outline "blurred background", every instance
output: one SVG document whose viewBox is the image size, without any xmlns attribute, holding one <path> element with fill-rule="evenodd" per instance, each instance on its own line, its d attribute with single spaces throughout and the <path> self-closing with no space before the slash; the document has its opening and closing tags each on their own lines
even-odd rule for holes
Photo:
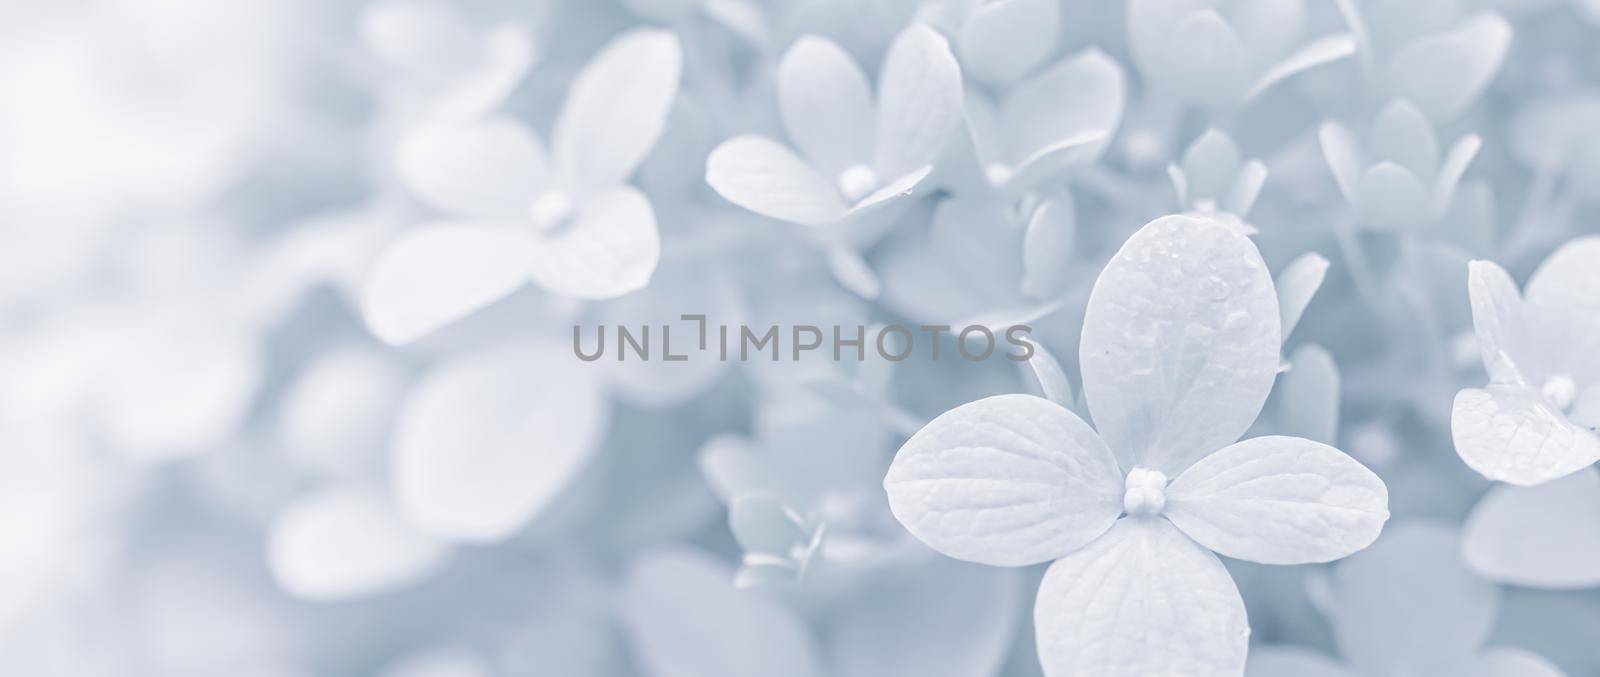
<svg viewBox="0 0 1600 677">
<path fill-rule="evenodd" d="M 1041 567 L 1003 570 L 956 562 L 927 551 L 889 516 L 881 478 L 900 442 L 934 415 L 987 394 L 1039 391 L 1032 372 L 1007 360 L 797 361 L 578 362 L 571 354 L 574 327 L 670 325 L 693 337 L 685 312 L 731 326 L 1025 323 L 1077 384 L 1077 346 L 1088 289 L 1106 260 L 1132 231 L 1160 214 L 1198 210 L 1245 222 L 1275 275 L 1298 260 L 1326 274 L 1284 350 L 1289 364 L 1253 433 L 1293 433 L 1339 446 L 1385 478 L 1393 517 L 1380 544 L 1342 564 L 1277 568 L 1227 561 L 1247 602 L 1256 647 L 1296 647 L 1363 675 L 1413 675 L 1490 646 L 1522 647 L 1574 675 L 1600 675 L 1600 482 L 1591 468 L 1553 488 L 1510 493 L 1469 471 L 1452 448 L 1448 416 L 1455 391 L 1484 384 L 1465 288 L 1467 260 L 1494 259 L 1521 281 L 1559 244 L 1600 230 L 1600 9 L 1585 0 L 1210 2 L 728 0 L 21 0 L 0 5 L 0 663 L 13 675 L 496 677 L 500 676 L 1038 675 L 1030 610 Z M 524 283 L 405 341 L 379 340 L 367 287 L 374 266 L 405 233 L 453 217 L 417 189 L 396 156 L 410 135 L 448 115 L 512 120 L 549 144 L 575 80 L 607 45 L 640 26 L 669 31 L 682 50 L 681 78 L 658 138 L 627 181 L 648 198 L 661 244 L 647 287 L 601 299 L 578 299 Z M 894 208 L 855 222 L 813 228 L 758 215 L 724 200 L 704 182 L 707 153 L 741 132 L 784 138 L 773 72 L 799 35 L 836 41 L 874 82 L 894 36 L 920 22 L 944 34 L 962 68 L 968 116 L 928 183 Z M 1025 90 L 1064 120 L 1005 134 L 1102 132 L 1105 141 L 1017 194 L 983 186 L 999 141 L 981 134 L 974 101 L 1002 110 Z M 1199 10 L 1220 17 L 1236 61 L 1196 67 L 1163 29 Z M 1388 160 L 1416 176 L 1341 186 L 1325 129 L 1345 128 L 1363 164 Z M 1111 80 L 1049 81 L 1041 72 L 1091 53 Z M 1042 263 L 1023 236 L 1046 202 L 1058 220 Z M 1557 574 L 1483 566 L 1503 555 L 1565 563 Z M 1474 137 L 1459 184 L 1448 181 L 1451 148 Z M 1261 173 L 1256 196 L 1222 200 L 1241 176 Z M 1485 492 L 1511 506 L 1486 517 Z M 1483 554 L 1475 564 L 1461 557 L 1464 538 Z"/>
</svg>

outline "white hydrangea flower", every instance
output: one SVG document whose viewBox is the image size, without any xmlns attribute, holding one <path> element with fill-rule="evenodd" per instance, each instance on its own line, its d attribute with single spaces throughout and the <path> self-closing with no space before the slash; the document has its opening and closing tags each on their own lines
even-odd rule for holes
<svg viewBox="0 0 1600 677">
<path fill-rule="evenodd" d="M 1280 82 L 1311 68 L 1355 55 L 1356 39 L 1349 33 L 1335 33 L 1301 44 L 1305 10 L 1302 0 L 1239 3 L 1214 0 L 1134 0 L 1127 5 L 1128 39 L 1134 62 L 1147 80 L 1159 91 L 1187 103 L 1217 108 L 1240 107 Z"/>
<path fill-rule="evenodd" d="M 901 447 L 884 481 L 892 512 L 910 532 L 942 554 L 989 565 L 1020 566 L 1055 560 L 1042 581 L 1034 613 L 1040 660 L 1051 677 L 1170 674 L 1237 675 L 1243 671 L 1249 630 L 1238 590 L 1213 553 L 1270 564 L 1324 562 L 1344 557 L 1374 541 L 1387 517 L 1387 489 L 1378 477 L 1335 448 L 1296 437 L 1260 437 L 1237 442 L 1263 406 L 1278 369 L 1281 324 L 1271 278 L 1254 245 L 1237 229 L 1209 219 L 1170 215 L 1152 222 L 1130 238 L 1103 271 L 1091 294 L 1080 349 L 1084 394 L 1098 431 L 1059 404 L 1029 395 L 1000 395 L 964 405 L 937 418 Z"/>
<path fill-rule="evenodd" d="M 1267 177 L 1266 165 L 1257 159 L 1245 161 L 1233 140 L 1227 134 L 1209 128 L 1191 143 L 1179 163 L 1170 163 L 1167 170 L 1182 209 L 1207 214 L 1219 214 L 1244 222 L 1254 204 Z"/>
<path fill-rule="evenodd" d="M 1026 79 L 994 99 L 976 88 L 967 90 L 965 112 L 975 162 L 987 188 L 1013 200 L 1070 170 L 1090 166 L 1104 154 L 1122 119 L 1127 104 L 1126 77 L 1120 64 L 1098 48 L 1089 48 L 1061 60 Z"/>
<path fill-rule="evenodd" d="M 1347 127 L 1332 121 L 1323 124 L 1319 131 L 1319 139 L 1326 162 L 1347 202 L 1355 208 L 1360 222 L 1367 227 L 1377 229 L 1416 229 L 1432 224 L 1450 210 L 1459 182 L 1481 146 L 1481 138 L 1469 133 L 1456 141 L 1442 159 L 1432 124 L 1420 109 L 1407 100 L 1394 100 L 1380 112 L 1370 128 L 1365 144 L 1360 143 Z"/>
<path fill-rule="evenodd" d="M 881 538 L 871 533 L 870 524 L 888 521 L 879 504 L 867 500 L 881 470 L 882 454 L 889 444 L 885 412 L 879 411 L 876 393 L 841 394 L 843 383 L 774 391 L 759 408 L 754 440 L 726 434 L 712 437 L 701 447 L 698 458 L 701 470 L 713 492 L 727 505 L 732 533 L 744 552 L 735 585 L 746 587 L 803 581 L 814 564 L 824 559 L 836 563 L 854 564 L 881 550 Z M 887 380 L 885 371 L 868 376 L 868 380 Z"/>
<path fill-rule="evenodd" d="M 775 139 L 757 135 L 738 136 L 717 146 L 706 160 L 706 182 L 728 201 L 764 216 L 809 226 L 831 225 L 883 207 L 913 192 L 929 174 L 961 117 L 962 98 L 960 70 L 946 40 L 929 26 L 908 27 L 895 38 L 883 62 L 875 98 L 861 68 L 844 48 L 825 38 L 806 35 L 795 41 L 777 66 L 776 83 L 781 119 L 789 137 L 805 158 Z"/>
<path fill-rule="evenodd" d="M 501 299 L 530 281 L 553 294 L 582 299 L 612 298 L 642 288 L 649 282 L 660 257 L 659 235 L 649 198 L 625 183 L 658 139 L 678 88 L 682 55 L 676 36 L 660 29 L 635 29 L 613 40 L 576 76 L 555 126 L 553 149 L 548 160 L 539 139 L 523 125 L 503 117 L 465 124 L 425 125 L 407 134 L 396 157 L 400 177 L 423 202 L 453 219 L 410 229 L 388 246 L 370 270 L 362 298 L 363 314 L 375 335 L 392 344 L 406 343 Z"/>
<path fill-rule="evenodd" d="M 1500 595 L 1494 585 L 1473 576 L 1461 562 L 1461 543 L 1453 528 L 1428 523 L 1409 523 L 1392 526 L 1375 545 L 1336 565 L 1329 579 L 1311 579 L 1321 586 L 1314 595 L 1331 624 L 1343 663 L 1312 650 L 1283 646 L 1262 647 L 1251 655 L 1246 677 L 1382 677 L 1392 675 L 1465 675 L 1473 677 L 1564 677 L 1564 672 L 1544 658 L 1528 650 L 1512 647 L 1485 647 L 1499 611 Z"/>
<path fill-rule="evenodd" d="M 952 8 L 957 11 L 968 10 L 951 33 L 956 36 L 958 54 L 961 58 L 965 73 L 975 80 L 991 86 L 1003 88 L 1012 86 L 1056 53 L 1062 32 L 1062 6 L 1055 0 L 1000 0 L 991 2 L 969 3 L 964 7 Z"/>
<path fill-rule="evenodd" d="M 1600 460 L 1600 324 L 1600 241 L 1600 237 L 1583 237 L 1567 243 L 1551 254 L 1529 280 L 1524 295 L 1504 269 L 1489 261 L 1470 262 L 1468 288 L 1472 304 L 1473 322 L 1490 383 L 1484 388 L 1464 388 L 1455 397 L 1450 425 L 1457 452 L 1467 465 L 1489 479 L 1530 486 L 1568 475 Z"/>
<path fill-rule="evenodd" d="M 1483 10 L 1464 16 L 1460 3 L 1396 2 L 1369 0 L 1340 0 L 1336 4 L 1355 37 L 1360 61 L 1370 80 L 1392 97 L 1410 100 L 1436 121 L 1453 120 L 1479 97 L 1499 71 L 1508 54 L 1513 34 L 1512 25 L 1497 12 Z"/>
</svg>

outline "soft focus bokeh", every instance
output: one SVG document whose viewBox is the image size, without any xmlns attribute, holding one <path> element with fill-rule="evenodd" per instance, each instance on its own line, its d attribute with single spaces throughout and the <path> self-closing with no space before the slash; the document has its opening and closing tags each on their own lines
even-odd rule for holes
<svg viewBox="0 0 1600 677">
<path fill-rule="evenodd" d="M 1519 287 L 1564 243 L 1599 270 L 1600 187 L 1600 2 L 1581 0 L 20 0 L 0 4 L 0 674 L 34 676 L 715 677 L 1040 676 L 1032 609 L 1044 566 L 991 568 L 934 554 L 891 515 L 882 482 L 897 448 L 939 413 L 992 394 L 1031 392 L 1083 408 L 1078 348 L 1090 289 L 1112 255 L 1144 223 L 1183 212 L 1247 231 L 1273 274 L 1284 315 L 1283 369 L 1250 435 L 1297 435 L 1340 448 L 1384 479 L 1391 516 L 1376 544 L 1338 563 L 1271 567 L 1223 558 L 1249 609 L 1252 676 L 1600 675 L 1600 471 L 1592 466 L 1529 488 L 1491 482 L 1463 461 L 1451 433 L 1456 393 L 1489 383 L 1468 293 L 1468 261 L 1495 261 Z M 950 335 L 901 362 L 878 358 L 870 340 L 888 325 L 1031 326 L 1037 361 L 962 360 Z M 680 314 L 706 315 L 714 343 L 685 361 L 577 359 L 573 335 L 645 325 L 690 348 L 698 325 Z M 1600 425 L 1600 356 L 1579 340 L 1535 344 L 1532 354 L 1572 352 L 1586 369 L 1545 389 L 1580 442 Z M 867 329 L 867 359 L 787 355 L 792 325 Z M 715 327 L 781 328 L 783 359 L 717 359 Z M 1600 276 L 1571 291 L 1570 315 L 1600 331 Z M 1041 382 L 1044 354 L 1057 359 L 1065 380 Z"/>
</svg>

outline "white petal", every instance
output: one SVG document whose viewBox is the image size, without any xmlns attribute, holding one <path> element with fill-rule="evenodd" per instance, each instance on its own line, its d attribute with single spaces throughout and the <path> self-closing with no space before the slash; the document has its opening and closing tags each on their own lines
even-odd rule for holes
<svg viewBox="0 0 1600 677">
<path fill-rule="evenodd" d="M 1469 467 L 1490 479 L 1521 485 L 1540 484 L 1572 473 L 1600 460 L 1600 440 L 1593 431 L 1575 425 L 1553 409 L 1538 390 L 1524 386 L 1491 385 L 1484 389 L 1463 389 L 1455 397 L 1451 418 L 1451 430 L 1456 450 Z"/>
<path fill-rule="evenodd" d="M 1433 212 L 1434 201 L 1419 177 L 1407 169 L 1391 161 L 1382 161 L 1368 168 L 1361 176 L 1355 205 L 1363 225 L 1378 230 L 1411 230 L 1426 226 Z"/>
<path fill-rule="evenodd" d="M 1332 355 L 1319 345 L 1308 343 L 1297 348 L 1289 360 L 1293 367 L 1281 376 L 1272 396 L 1277 403 L 1277 429 L 1285 434 L 1302 437 L 1326 444 L 1333 444 L 1338 433 L 1340 404 L 1340 376 Z"/>
<path fill-rule="evenodd" d="M 650 281 L 660 259 L 661 244 L 654 213 L 648 199 L 638 190 L 626 185 L 618 185 L 587 200 L 575 218 L 554 232 L 542 233 L 530 250 L 528 271 L 533 283 L 555 294 L 584 299 L 613 298 L 645 287 Z"/>
<path fill-rule="evenodd" d="M 1057 359 L 1041 344 L 1030 338 L 1023 338 L 1032 348 L 1033 354 L 1026 362 L 1044 397 L 1054 403 L 1070 411 L 1076 406 L 1072 387 Z"/>
<path fill-rule="evenodd" d="M 283 393 L 279 423 L 279 435 L 284 446 L 283 452 L 297 467 L 319 475 L 357 476 L 378 466 L 375 458 L 390 430 L 395 407 L 406 383 L 404 368 L 374 350 L 345 348 L 319 355 L 297 375 Z"/>
<path fill-rule="evenodd" d="M 1243 159 L 1237 146 L 1227 135 L 1213 129 L 1208 129 L 1195 139 L 1184 152 L 1181 165 L 1186 182 L 1188 196 L 1191 201 L 1208 200 L 1218 204 L 1226 194 L 1243 164 Z"/>
<path fill-rule="evenodd" d="M 1248 57 L 1245 45 L 1230 23 L 1213 4 L 1188 0 L 1136 0 L 1128 3 L 1127 18 L 1131 53 L 1141 74 L 1159 90 L 1173 94 L 1185 101 L 1216 107 L 1230 106 L 1240 101 L 1248 86 Z M 1285 33 L 1285 25 L 1274 20 L 1273 32 Z M 1229 13 L 1243 15 L 1242 11 L 1229 7 Z M 1286 50 L 1262 50 L 1277 53 Z M 1275 3 L 1284 7 L 1291 3 Z"/>
<path fill-rule="evenodd" d="M 1250 651 L 1244 677 L 1360 677 L 1350 672 L 1332 659 L 1319 653 L 1297 647 L 1285 646 L 1260 646 Z"/>
<path fill-rule="evenodd" d="M 1258 160 L 1251 160 L 1244 165 L 1220 206 L 1226 211 L 1241 217 L 1246 216 L 1253 207 L 1267 178 L 1268 171 L 1264 163 Z"/>
<path fill-rule="evenodd" d="M 824 225 L 837 222 L 845 216 L 847 207 L 833 184 L 786 147 L 772 140 L 757 136 L 740 136 L 724 142 L 715 148 L 707 158 L 706 182 L 728 201 L 762 215 L 805 225 Z"/>
<path fill-rule="evenodd" d="M 917 187 L 932 173 L 933 166 L 927 165 L 894 179 L 850 207 L 846 214 L 846 218 L 856 218 L 883 208 L 899 199 L 912 195 Z"/>
<path fill-rule="evenodd" d="M 440 212 L 490 218 L 512 218 L 523 215 L 546 181 L 545 151 L 532 132 L 518 122 L 497 118 L 466 126 L 425 126 L 406 132 L 396 152 L 397 174 L 402 183 L 426 204 Z"/>
<path fill-rule="evenodd" d="M 733 588 L 733 572 L 707 555 L 686 548 L 648 552 L 631 565 L 621 599 L 621 619 L 631 638 L 635 656 L 647 674 L 657 677 L 819 677 L 821 673 L 813 644 L 803 621 L 788 606 L 758 590 L 741 590 Z"/>
<path fill-rule="evenodd" d="M 929 26 L 915 25 L 901 32 L 890 47 L 879 77 L 874 168 L 880 177 L 901 176 L 935 163 L 947 141 L 962 120 L 962 88 L 959 68 L 946 40 Z"/>
<path fill-rule="evenodd" d="M 1525 364 L 1535 358 L 1530 346 L 1528 323 L 1530 319 L 1523 299 L 1514 282 L 1503 268 L 1490 261 L 1473 261 L 1469 263 L 1468 288 L 1476 337 L 1485 367 L 1493 383 L 1517 384 L 1540 374 L 1532 372 L 1538 364 Z"/>
<path fill-rule="evenodd" d="M 600 374 L 593 365 L 573 359 L 563 344 L 519 345 L 514 352 L 482 352 L 441 365 L 415 386 L 402 407 L 393 445 L 392 472 L 393 493 L 403 516 L 417 528 L 441 538 L 478 543 L 498 542 L 530 521 L 569 485 L 595 451 L 607 417 Z"/>
<path fill-rule="evenodd" d="M 1566 677 L 1566 673 L 1546 659 L 1528 650 L 1512 647 L 1495 647 L 1487 650 L 1474 667 L 1473 677 Z"/>
<path fill-rule="evenodd" d="M 756 453 L 753 443 L 747 438 L 729 434 L 720 434 L 707 439 L 698 452 L 697 461 L 707 484 L 715 495 L 725 504 L 731 501 L 733 497 L 749 492 L 777 493 L 777 488 L 783 484 L 769 463 Z"/>
<path fill-rule="evenodd" d="M 380 339 L 392 345 L 406 344 L 503 298 L 527 282 L 533 238 L 513 225 L 446 224 L 419 227 L 403 234 L 385 249 L 369 272 L 362 294 L 362 313 L 369 329 Z"/>
<path fill-rule="evenodd" d="M 1121 67 L 1105 53 L 1097 49 L 1087 49 L 1071 57 L 1063 59 L 1018 87 L 1002 101 L 999 112 L 1001 132 L 1006 141 L 1006 159 L 1021 172 L 1028 164 L 1040 161 L 1045 152 L 1072 140 L 1074 149 L 1073 163 L 1093 163 L 1109 144 L 1121 121 L 1126 103 L 1126 83 Z"/>
<path fill-rule="evenodd" d="M 1200 460 L 1173 481 L 1167 491 L 1166 517 L 1203 546 L 1226 556 L 1269 564 L 1297 564 L 1332 561 L 1349 555 L 1374 542 L 1388 516 L 1386 486 L 1375 474 L 1338 449 L 1302 438 L 1271 436 L 1242 440 Z"/>
<path fill-rule="evenodd" d="M 1019 572 L 957 562 L 946 558 L 919 558 L 914 564 L 893 567 L 877 573 L 860 592 L 841 599 L 834 619 L 824 631 L 835 662 L 830 673 L 836 677 L 881 677 L 887 675 L 915 675 L 919 677 L 967 677 L 999 674 L 1014 642 L 1024 599 Z"/>
<path fill-rule="evenodd" d="M 1390 59 L 1387 75 L 1389 85 L 1396 94 L 1414 102 L 1435 119 L 1447 120 L 1455 117 L 1481 93 L 1498 72 L 1509 49 L 1513 31 L 1511 25 L 1497 13 L 1485 11 L 1473 15 L 1454 28 L 1421 38 L 1406 45 Z"/>
<path fill-rule="evenodd" d="M 1463 553 L 1467 564 L 1478 574 L 1496 582 L 1536 588 L 1564 590 L 1600 587 L 1600 490 L 1600 471 L 1590 468 L 1536 487 L 1494 486 L 1473 509 L 1463 527 Z"/>
<path fill-rule="evenodd" d="M 934 244 L 940 254 L 936 261 L 938 266 L 962 285 L 992 299 L 1009 299 L 1014 297 L 1019 289 L 1019 275 L 1025 265 L 1025 231 L 1015 221 L 1011 207 L 1003 198 L 981 194 L 977 197 L 959 196 L 939 202 L 934 212 L 931 233 Z"/>
<path fill-rule="evenodd" d="M 1307 307 L 1323 282 L 1329 265 L 1328 260 L 1316 252 L 1309 252 L 1298 257 L 1285 266 L 1274 281 L 1281 313 L 1281 332 L 1285 341 L 1291 335 Z"/>
<path fill-rule="evenodd" d="M 864 299 L 876 299 L 881 292 L 881 283 L 876 274 L 858 252 L 847 246 L 837 246 L 829 248 L 826 254 L 826 262 L 836 281 L 842 286 Z"/>
<path fill-rule="evenodd" d="M 1053 0 L 1002 0 L 985 3 L 978 7 L 962 26 L 959 37 L 959 50 L 969 76 L 993 85 L 1004 87 L 1016 82 L 1054 53 L 1058 46 L 1061 30 L 1061 4 Z"/>
<path fill-rule="evenodd" d="M 1245 95 L 1246 100 L 1253 99 L 1276 84 L 1307 70 L 1354 55 L 1357 50 L 1357 42 L 1353 35 L 1346 33 L 1338 33 L 1320 37 L 1306 44 L 1258 78 Z"/>
<path fill-rule="evenodd" d="M 1482 139 L 1473 133 L 1460 138 L 1450 149 L 1441 163 L 1435 182 L 1434 189 L 1438 208 L 1441 212 L 1451 207 L 1457 187 L 1462 177 L 1482 146 Z"/>
<path fill-rule="evenodd" d="M 1440 157 L 1439 144 L 1431 123 L 1423 112 L 1410 102 L 1402 99 L 1394 101 L 1384 107 L 1374 121 L 1368 135 L 1367 147 L 1373 152 L 1372 161 L 1390 160 L 1425 181 L 1432 178 Z"/>
<path fill-rule="evenodd" d="M 1106 531 L 1121 512 L 1122 479 L 1111 453 L 1088 425 L 1069 411 L 1042 398 L 1026 395 L 999 395 L 967 404 L 940 415 L 905 443 L 897 453 L 884 482 L 892 513 L 909 531 L 938 552 L 960 559 L 999 566 L 1020 566 L 1046 561 L 1072 552 Z"/>
<path fill-rule="evenodd" d="M 1550 255 L 1528 280 L 1526 299 L 1540 309 L 1539 320 L 1544 327 L 1539 348 L 1550 353 L 1547 360 L 1554 373 L 1564 373 L 1584 385 L 1600 382 L 1600 265 L 1600 237 L 1584 236 L 1567 242 Z"/>
<path fill-rule="evenodd" d="M 1340 190 L 1346 201 L 1352 204 L 1356 204 L 1362 171 L 1365 164 L 1358 141 L 1349 129 L 1335 122 L 1326 122 L 1319 129 L 1318 137 L 1322 152 Z"/>
<path fill-rule="evenodd" d="M 1239 100 L 1247 91 L 1246 72 L 1248 57 L 1232 25 L 1214 8 L 1207 7 L 1187 13 L 1177 24 L 1171 37 L 1172 41 L 1163 47 L 1169 54 L 1167 66 L 1172 87 L 1188 100 L 1215 107 L 1225 106 Z"/>
<path fill-rule="evenodd" d="M 1092 130 L 1040 147 L 1021 159 L 1008 179 L 1000 184 L 1007 196 L 1018 197 L 1063 173 L 1092 164 L 1102 155 L 1111 134 L 1103 131 Z"/>
<path fill-rule="evenodd" d="M 1076 238 L 1077 227 L 1073 203 L 1069 200 L 1047 200 L 1035 210 L 1024 233 L 1022 292 L 1033 298 L 1040 299 L 1053 298 L 1065 290 L 1071 268 L 1070 262 Z"/>
<path fill-rule="evenodd" d="M 1172 185 L 1180 207 L 1191 205 L 1189 180 L 1180 166 L 1174 163 L 1168 163 L 1166 169 L 1168 177 Z"/>
<path fill-rule="evenodd" d="M 875 121 L 871 91 L 866 77 L 852 57 L 833 41 L 814 36 L 802 36 L 785 53 L 777 68 L 777 87 L 781 114 L 790 139 L 825 174 L 836 176 L 856 164 L 870 165 Z"/>
<path fill-rule="evenodd" d="M 1045 673 L 1053 677 L 1141 677 L 1149 675 L 1238 676 L 1244 671 L 1249 632 L 1244 604 L 1231 577 L 1215 556 L 1195 544 L 1163 518 L 1123 518 L 1103 537 L 1052 564 L 1040 585 L 1034 614 L 1039 656 Z"/>
<path fill-rule="evenodd" d="M 676 36 L 663 29 L 634 29 L 611 41 L 575 78 L 556 123 L 553 139 L 554 165 L 579 194 L 625 181 L 656 143 L 660 135 L 678 88 L 683 54 Z"/>
<path fill-rule="evenodd" d="M 1193 461 L 1238 439 L 1257 417 L 1276 376 L 1281 345 L 1279 312 L 1271 278 L 1255 246 L 1238 230 L 1208 218 L 1167 215 L 1148 224 L 1129 239 L 1107 265 L 1096 282 L 1088 302 L 1080 351 L 1083 389 L 1096 426 L 1125 467 L 1142 466 L 1175 476 Z"/>
<path fill-rule="evenodd" d="M 1391 675 L 1460 674 L 1447 668 L 1439 672 L 1439 667 L 1473 658 L 1492 629 L 1498 609 L 1498 589 L 1470 573 L 1461 562 L 1460 544 L 1454 528 L 1428 523 L 1402 523 L 1391 527 L 1375 545 L 1334 566 L 1328 617 L 1344 659 L 1361 675 Z"/>
<path fill-rule="evenodd" d="M 374 490 L 362 488 L 330 488 L 292 500 L 273 520 L 268 538 L 268 560 L 274 578 L 293 596 L 316 600 L 349 599 L 401 589 L 418 582 L 440 569 L 449 560 L 449 550 L 442 544 L 416 532 L 398 518 L 386 497 Z"/>
</svg>

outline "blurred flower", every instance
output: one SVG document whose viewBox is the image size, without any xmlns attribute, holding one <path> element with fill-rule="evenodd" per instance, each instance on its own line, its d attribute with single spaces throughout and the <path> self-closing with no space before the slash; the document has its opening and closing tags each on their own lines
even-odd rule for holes
<svg viewBox="0 0 1600 677">
<path fill-rule="evenodd" d="M 1337 564 L 1314 598 L 1321 604 L 1346 663 L 1341 664 L 1311 650 L 1287 647 L 1264 647 L 1252 653 L 1246 677 L 1376 677 L 1386 675 L 1452 674 L 1488 677 L 1565 677 L 1565 673 L 1535 653 L 1515 647 L 1484 648 L 1498 613 L 1500 593 L 1494 586 L 1473 576 L 1462 564 L 1459 538 L 1450 527 L 1425 523 L 1404 523 L 1391 526 L 1373 546 Z"/>
<path fill-rule="evenodd" d="M 1180 208 L 1208 215 L 1216 215 L 1244 222 L 1255 202 L 1267 177 L 1266 166 L 1259 160 L 1244 161 L 1237 146 L 1229 136 L 1213 129 L 1209 129 L 1193 141 L 1182 157 L 1181 164 L 1169 164 L 1167 170 L 1177 195 Z"/>
<path fill-rule="evenodd" d="M 678 85 L 681 53 L 676 37 L 665 31 L 638 29 L 613 40 L 578 76 L 557 122 L 549 168 L 542 145 L 525 126 L 504 117 L 458 125 L 426 125 L 408 134 L 397 156 L 401 178 L 426 204 L 458 220 L 426 225 L 405 232 L 383 252 L 369 274 L 361 305 L 370 329 L 385 342 L 404 344 L 504 297 L 530 280 L 553 294 L 586 299 L 612 298 L 646 286 L 660 257 L 659 234 L 648 197 L 625 183 L 659 136 Z"/>
<path fill-rule="evenodd" d="M 1356 40 L 1348 33 L 1329 34 L 1301 44 L 1305 9 L 1302 0 L 1279 0 L 1263 2 L 1233 2 L 1209 0 L 1133 0 L 1127 4 L 1128 40 L 1135 63 L 1157 93 L 1186 103 L 1215 108 L 1242 107 L 1268 88 L 1310 68 L 1351 56 L 1356 50 Z"/>
<path fill-rule="evenodd" d="M 996 102 L 980 91 L 969 90 L 966 96 L 966 118 L 976 164 L 988 189 L 1014 198 L 1070 171 L 1091 165 L 1105 152 L 1121 121 L 1126 104 L 1126 83 L 1122 68 L 1101 50 L 1090 48 L 1060 61 L 1008 90 Z M 974 187 L 957 185 L 958 192 Z"/>
<path fill-rule="evenodd" d="M 1544 589 L 1561 590 L 1600 587 L 1600 521 L 1593 517 L 1600 508 L 1600 471 L 1590 467 L 1535 487 L 1496 485 L 1474 506 L 1463 527 L 1462 547 L 1466 563 L 1476 574 L 1500 583 Z"/>
<path fill-rule="evenodd" d="M 804 159 L 776 140 L 756 135 L 740 136 L 721 143 L 707 159 L 706 181 L 729 202 L 769 217 L 810 226 L 834 224 L 884 206 L 909 194 L 928 176 L 960 117 L 962 76 L 945 39 L 927 26 L 912 26 L 897 36 L 883 64 L 875 102 L 865 75 L 844 48 L 822 37 L 803 36 L 784 54 L 776 75 L 780 112 L 789 137 L 806 154 Z"/>
<path fill-rule="evenodd" d="M 1325 122 L 1319 130 L 1319 138 L 1326 162 L 1347 202 L 1355 208 L 1361 224 L 1369 228 L 1385 230 L 1426 228 L 1440 219 L 1451 207 L 1459 181 L 1483 144 L 1478 136 L 1469 134 L 1457 140 L 1442 159 L 1432 125 L 1419 109 L 1409 101 L 1395 100 L 1381 111 L 1370 128 L 1365 144 L 1361 144 L 1350 130 L 1336 122 Z"/>
<path fill-rule="evenodd" d="M 1384 0 L 1341 0 L 1336 4 L 1355 35 L 1363 68 L 1389 97 L 1413 101 L 1418 108 L 1437 121 L 1453 120 L 1480 95 L 1499 71 L 1509 51 L 1513 34 L 1512 26 L 1498 13 L 1483 10 L 1466 15 L 1458 0 L 1429 0 L 1425 2 L 1395 2 Z"/>
</svg>

